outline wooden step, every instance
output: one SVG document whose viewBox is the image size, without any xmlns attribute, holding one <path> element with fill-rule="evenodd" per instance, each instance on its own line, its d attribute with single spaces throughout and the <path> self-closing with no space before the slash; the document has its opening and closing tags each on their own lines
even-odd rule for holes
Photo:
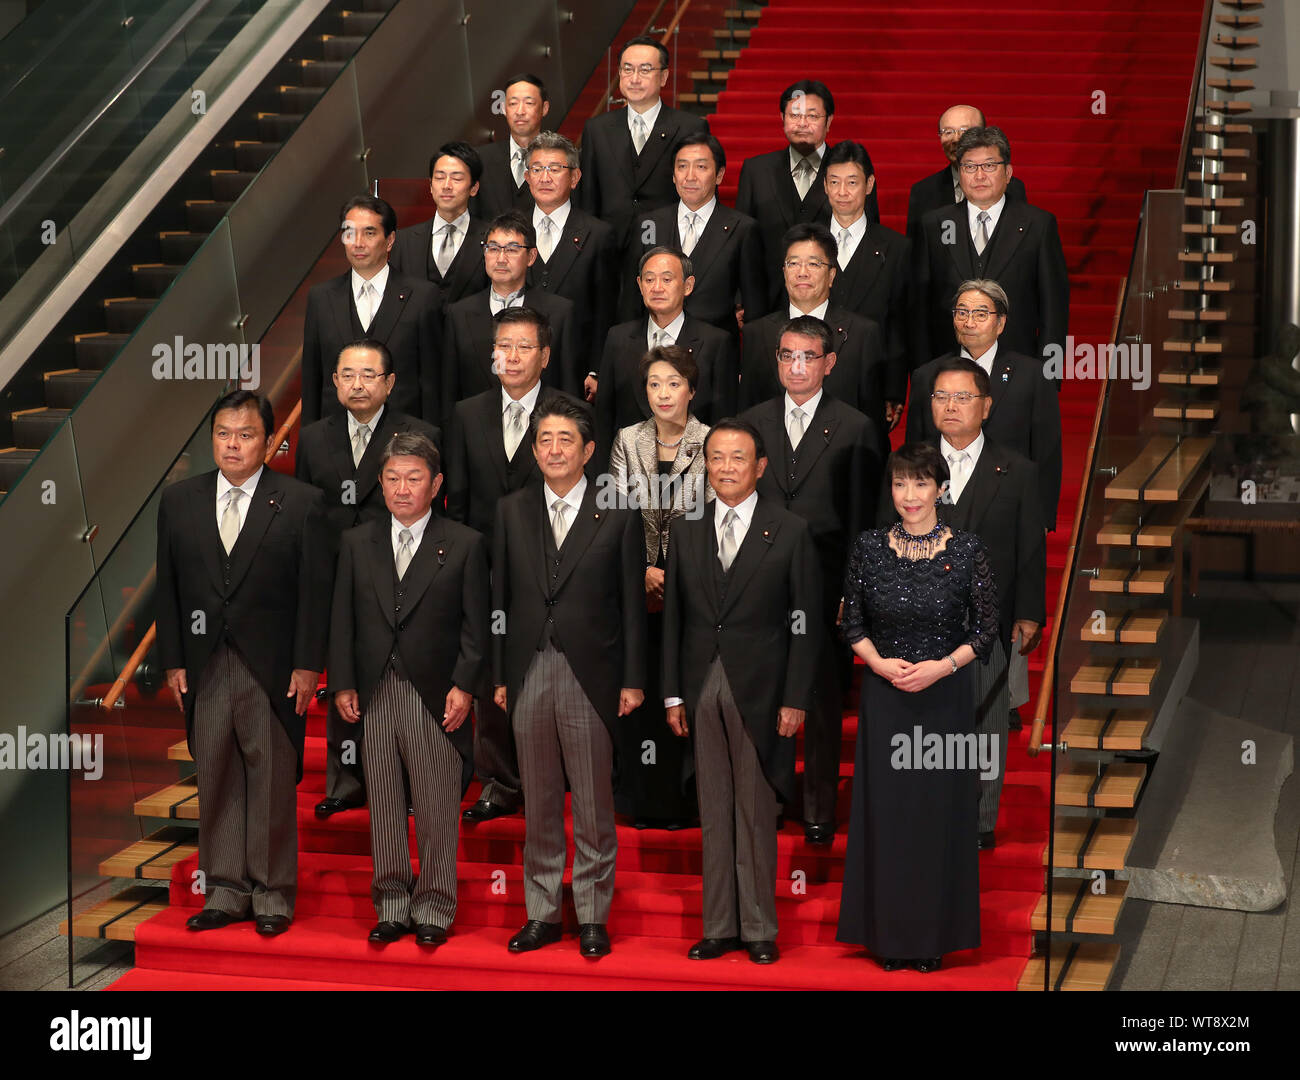
<svg viewBox="0 0 1300 1080">
<path fill-rule="evenodd" d="M 1193 309 L 1171 309 L 1168 313 L 1169 318 L 1180 321 L 1203 322 L 1228 322 L 1229 314 L 1228 310 L 1192 308 Z"/>
<path fill-rule="evenodd" d="M 1224 15 L 1220 14 L 1215 16 L 1215 22 L 1220 25 L 1236 28 L 1243 28 L 1249 26 L 1259 26 L 1262 20 L 1260 16 L 1244 15 Z M 1219 0 L 1224 6 L 1242 8 L 1262 6 L 1263 0 Z"/>
<path fill-rule="evenodd" d="M 109 899 L 105 900 L 78 914 L 72 920 L 72 936 L 120 941 L 133 941 L 136 928 L 143 922 L 167 908 L 168 898 L 166 890 L 155 887 L 137 885 L 129 888 Z M 67 937 L 69 931 L 68 920 L 64 919 L 59 926 L 59 933 Z"/>
<path fill-rule="evenodd" d="M 1157 375 L 1158 382 L 1168 385 L 1191 386 L 1219 386 L 1222 374 L 1221 369 L 1197 366 L 1192 368 L 1172 367 L 1162 371 Z"/>
<path fill-rule="evenodd" d="M 193 758 L 190 752 L 187 740 L 183 739 L 168 747 L 167 756 L 168 760 L 184 762 L 192 762 Z"/>
<path fill-rule="evenodd" d="M 1196 124 L 1196 131 L 1204 133 L 1219 136 L 1233 134 L 1251 134 L 1253 130 L 1250 124 L 1227 123 L 1208 124 L 1199 120 Z"/>
<path fill-rule="evenodd" d="M 757 21 L 761 14 L 761 9 L 757 8 L 750 8 L 748 9 L 726 9 L 724 18 L 748 21 Z"/>
<path fill-rule="evenodd" d="M 1204 105 L 1205 110 L 1230 114 L 1239 114 L 1252 111 L 1254 106 L 1249 101 L 1207 101 Z"/>
<path fill-rule="evenodd" d="M 1102 618 L 1092 614 L 1086 618 L 1080 632 L 1080 640 L 1089 644 L 1117 643 L 1122 644 L 1157 644 L 1169 616 L 1164 610 L 1143 610 L 1131 609 L 1126 611 L 1102 612 Z"/>
<path fill-rule="evenodd" d="M 164 881 L 170 881 L 172 866 L 197 852 L 197 836 L 193 829 L 179 826 L 165 826 L 151 834 L 148 838 L 137 841 L 99 863 L 99 872 L 102 876 Z"/>
<path fill-rule="evenodd" d="M 1222 236 L 1235 235 L 1238 231 L 1238 226 L 1230 224 L 1184 223 L 1181 227 L 1181 233 L 1202 236 Z"/>
<path fill-rule="evenodd" d="M 1071 678 L 1070 689 L 1072 693 L 1131 697 L 1148 697 L 1159 671 L 1159 661 L 1154 658 L 1122 658 L 1111 663 L 1081 665 Z"/>
<path fill-rule="evenodd" d="M 1241 92 L 1255 90 L 1254 80 L 1212 77 L 1206 79 L 1206 84 L 1209 88 L 1233 92 Z"/>
<path fill-rule="evenodd" d="M 1206 57 L 1209 64 L 1223 70 L 1243 70 L 1252 69 L 1257 66 L 1257 62 L 1254 58 L 1227 56 Z M 1257 39 L 1249 38 L 1234 39 L 1227 37 L 1215 37 L 1214 44 L 1230 47 L 1254 47 L 1257 43 Z"/>
<path fill-rule="evenodd" d="M 1197 340 L 1174 339 L 1165 340 L 1162 344 L 1162 349 L 1167 352 L 1204 355 L 1215 355 L 1223 353 L 1223 341 L 1202 338 Z"/>
<path fill-rule="evenodd" d="M 1136 503 L 1126 503 L 1116 507 L 1108 513 L 1097 533 L 1097 544 L 1113 546 L 1166 549 L 1172 547 L 1177 531 L 1178 523 L 1187 513 L 1177 513 L 1179 508 L 1171 503 L 1152 507 L 1141 507 Z"/>
<path fill-rule="evenodd" d="M 1105 498 L 1112 499 L 1175 502 L 1200 468 L 1214 447 L 1214 439 L 1201 437 L 1179 440 L 1170 436 L 1156 436 L 1148 441 L 1134 460 L 1106 485 Z"/>
<path fill-rule="evenodd" d="M 1153 418 L 1180 421 L 1215 421 L 1219 414 L 1219 403 L 1214 401 L 1188 401 L 1162 400 L 1153 409 L 1152 414 Z"/>
<path fill-rule="evenodd" d="M 741 55 L 741 50 L 715 50 L 702 50 L 699 54 L 700 58 L 704 60 L 717 60 L 734 61 L 739 59 Z"/>
<path fill-rule="evenodd" d="M 1056 943 L 1052 951 L 1049 977 L 1052 988 L 1056 990 L 1095 991 L 1106 991 L 1119 957 L 1120 945 L 1112 943 L 1090 943 Z M 1046 957 L 1034 955 L 1029 961 L 1018 983 L 1018 990 L 1029 991 L 1043 990 Z"/>
<path fill-rule="evenodd" d="M 184 820 L 198 820 L 199 814 L 197 780 L 196 776 L 191 776 L 136 801 L 134 805 L 134 815 L 142 817 L 174 818 Z"/>
<path fill-rule="evenodd" d="M 1180 280 L 1173 283 L 1176 290 L 1199 293 L 1220 292 L 1228 292 L 1232 290 L 1233 282 L 1221 280 Z"/>
<path fill-rule="evenodd" d="M 1058 816 L 1055 820 L 1054 866 L 1060 868 L 1118 870 L 1125 868 L 1127 856 L 1137 832 L 1136 818 L 1104 817 L 1072 817 Z M 1042 858 L 1043 866 L 1047 865 L 1048 851 L 1045 845 Z"/>
<path fill-rule="evenodd" d="M 1236 255 L 1232 252 L 1212 252 L 1178 252 L 1178 261 L 1203 265 L 1229 264 L 1235 261 Z"/>
<path fill-rule="evenodd" d="M 1147 765 L 1139 763 L 1114 762 L 1103 766 L 1099 773 L 1096 764 L 1084 763 L 1073 763 L 1058 773 L 1056 792 L 1056 806 L 1093 807 L 1108 809 L 1133 808 L 1147 775 Z"/>
<path fill-rule="evenodd" d="M 1172 576 L 1172 569 L 1148 569 L 1135 572 L 1121 568 L 1108 568 L 1100 570 L 1100 577 L 1089 579 L 1089 590 L 1096 593 L 1140 595 L 1163 595 L 1167 592 Z"/>
<path fill-rule="evenodd" d="M 678 100 L 687 104 L 717 104 L 719 96 L 717 93 L 683 93 L 678 95 Z"/>
<path fill-rule="evenodd" d="M 1063 741 L 1071 748 L 1113 751 L 1135 751 L 1143 748 L 1145 737 L 1154 724 L 1155 714 L 1152 709 L 1101 709 L 1081 706 L 1066 724 L 1062 736 Z"/>
<path fill-rule="evenodd" d="M 748 41 L 751 34 L 751 29 L 733 29 L 723 28 L 711 30 L 712 36 L 716 40 L 730 39 L 740 41 Z"/>
<path fill-rule="evenodd" d="M 1052 931 L 1059 933 L 1073 933 L 1113 935 L 1126 896 L 1127 882 L 1101 878 L 1105 891 L 1101 893 L 1094 892 L 1094 879 L 1071 879 L 1059 878 L 1052 881 Z M 1047 931 L 1047 893 L 1040 897 L 1031 919 L 1031 930 Z"/>
<path fill-rule="evenodd" d="M 1218 148 L 1192 147 L 1192 153 L 1194 157 L 1202 157 L 1208 160 L 1214 160 L 1236 158 L 1245 159 L 1251 157 L 1251 152 L 1245 148 L 1236 148 L 1226 147 Z"/>
</svg>

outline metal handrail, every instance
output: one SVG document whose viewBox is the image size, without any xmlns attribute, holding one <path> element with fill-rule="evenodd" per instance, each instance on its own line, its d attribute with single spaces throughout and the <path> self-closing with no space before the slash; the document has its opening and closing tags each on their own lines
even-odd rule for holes
<svg viewBox="0 0 1300 1080">
<path fill-rule="evenodd" d="M 619 81 L 617 72 L 610 79 L 608 86 L 590 117 L 594 118 L 602 113 L 612 98 Z M 670 38 L 678 26 L 683 16 L 690 5 L 691 0 L 683 0 L 672 20 L 660 40 L 661 44 L 667 45 Z M 668 0 L 660 0 L 641 32 L 642 35 L 649 33 Z"/>
</svg>

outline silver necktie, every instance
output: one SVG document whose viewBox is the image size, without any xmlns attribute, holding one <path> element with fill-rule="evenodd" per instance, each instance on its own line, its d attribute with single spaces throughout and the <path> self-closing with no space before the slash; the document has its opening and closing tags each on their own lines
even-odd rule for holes
<svg viewBox="0 0 1300 1080">
<path fill-rule="evenodd" d="M 515 400 L 507 406 L 507 412 L 505 429 L 504 444 L 508 461 L 513 458 L 523 438 L 525 427 L 523 406 Z"/>
<path fill-rule="evenodd" d="M 409 529 L 403 528 L 398 535 L 399 543 L 395 557 L 395 569 L 399 581 L 403 578 L 410 564 L 412 557 L 412 534 Z"/>
<path fill-rule="evenodd" d="M 792 448 L 797 449 L 805 431 L 807 417 L 802 408 L 796 407 L 791 410 L 788 431 Z"/>
<path fill-rule="evenodd" d="M 358 424 L 352 440 L 352 455 L 354 467 L 358 466 L 368 445 L 372 430 L 368 424 Z"/>
<path fill-rule="evenodd" d="M 454 258 L 455 252 L 454 245 L 456 233 L 455 224 L 448 223 L 441 229 L 443 238 L 439 249 L 435 257 L 436 264 L 441 275 L 446 275 Z"/>
<path fill-rule="evenodd" d="M 978 254 L 982 255 L 989 241 L 988 224 L 990 220 L 990 215 L 985 211 L 981 210 L 977 216 L 978 227 L 975 242 L 975 247 Z"/>
<path fill-rule="evenodd" d="M 552 522 L 553 536 L 557 550 L 562 546 L 568 530 L 567 514 L 570 509 L 569 504 L 562 499 L 556 499 L 552 506 L 553 515 Z"/>
<path fill-rule="evenodd" d="M 737 517 L 735 509 L 728 509 L 723 519 L 721 537 L 719 548 L 719 559 L 725 573 L 729 571 L 736 554 L 737 546 L 734 528 Z"/>
<path fill-rule="evenodd" d="M 526 177 L 524 165 L 524 153 L 522 148 L 516 147 L 512 155 L 512 169 L 516 188 L 523 187 Z"/>
<path fill-rule="evenodd" d="M 640 115 L 633 116 L 633 141 L 636 152 L 639 155 L 643 148 L 648 137 L 648 132 L 644 120 Z"/>
<path fill-rule="evenodd" d="M 800 199 L 805 198 L 812 185 L 816 172 L 810 157 L 804 156 L 794 168 L 793 177 Z"/>
<path fill-rule="evenodd" d="M 667 336 L 666 331 L 656 328 L 652 331 L 651 338 L 651 348 L 657 348 L 665 344 L 665 340 Z"/>
<path fill-rule="evenodd" d="M 554 225 L 549 216 L 544 216 L 539 223 L 539 230 L 537 236 L 537 244 L 540 257 L 544 262 L 549 261 L 553 248 L 554 238 L 553 234 Z"/>
<path fill-rule="evenodd" d="M 510 307 L 523 306 L 523 290 L 518 290 L 501 297 L 494 289 L 490 291 L 491 313 L 495 314 Z"/>
<path fill-rule="evenodd" d="M 240 488 L 232 488 L 226 494 L 224 507 L 220 522 L 219 531 L 224 549 L 228 555 L 235 545 L 240 531 L 239 504 L 239 498 L 245 494 Z"/>
<path fill-rule="evenodd" d="M 699 216 L 698 212 L 688 212 L 685 216 L 686 223 L 682 243 L 682 250 L 685 255 L 691 255 L 696 245 L 698 237 L 697 235 Z"/>
<path fill-rule="evenodd" d="M 838 238 L 838 244 L 837 261 L 840 268 L 844 270 L 851 258 L 853 241 L 852 234 L 848 228 L 840 230 Z"/>
<path fill-rule="evenodd" d="M 374 316 L 374 303 L 373 298 L 375 294 L 374 288 L 368 281 L 362 284 L 360 297 L 357 304 L 357 311 L 360 323 L 363 329 L 368 331 Z"/>
<path fill-rule="evenodd" d="M 966 473 L 966 465 L 970 456 L 967 451 L 962 450 L 953 452 L 949 458 L 950 477 L 949 482 L 949 496 L 951 503 L 956 504 L 964 488 Z"/>
</svg>

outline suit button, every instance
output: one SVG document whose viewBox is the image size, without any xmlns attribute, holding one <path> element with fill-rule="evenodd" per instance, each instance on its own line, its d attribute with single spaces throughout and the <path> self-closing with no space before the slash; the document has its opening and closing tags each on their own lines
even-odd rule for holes
<svg viewBox="0 0 1300 1080">
<path fill-rule="evenodd" d="M 390 661 L 392 662 L 396 662 L 397 660 L 395 653 L 394 653 L 390 655 Z"/>
<path fill-rule="evenodd" d="M 723 624 L 717 624 L 715 627 L 715 631 L 719 633 L 723 632 Z"/>
<path fill-rule="evenodd" d="M 548 615 L 547 619 L 547 623 L 549 624 L 553 624 L 553 619 L 552 617 Z"/>
<path fill-rule="evenodd" d="M 223 601 L 223 605 L 224 607 L 228 607 L 230 603 L 228 599 Z"/>
<path fill-rule="evenodd" d="M 399 623 L 398 628 L 399 631 L 403 631 L 407 628 L 405 622 L 401 622 L 403 623 Z"/>
<path fill-rule="evenodd" d="M 401 607 L 400 603 L 395 605 L 395 611 L 400 611 Z"/>
</svg>

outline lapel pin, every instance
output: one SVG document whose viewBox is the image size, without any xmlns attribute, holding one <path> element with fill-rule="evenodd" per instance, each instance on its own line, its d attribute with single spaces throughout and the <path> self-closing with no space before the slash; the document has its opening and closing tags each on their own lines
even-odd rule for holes
<svg viewBox="0 0 1300 1080">
<path fill-rule="evenodd" d="M 599 512 L 594 512 L 593 517 L 595 521 L 599 521 L 601 516 Z"/>
<path fill-rule="evenodd" d="M 403 301 L 407 298 L 407 294 L 404 292 L 399 292 L 398 297 L 399 301 Z"/>
<path fill-rule="evenodd" d="M 729 231 L 730 226 L 728 225 L 723 225 L 722 228 L 723 231 Z"/>
<path fill-rule="evenodd" d="M 443 546 L 439 546 L 437 550 L 437 558 L 440 566 L 445 564 L 446 556 L 445 548 Z"/>
<path fill-rule="evenodd" d="M 272 499 L 268 499 L 268 504 L 274 512 L 278 513 L 280 510 L 280 506 L 274 498 L 270 498 Z"/>
</svg>

